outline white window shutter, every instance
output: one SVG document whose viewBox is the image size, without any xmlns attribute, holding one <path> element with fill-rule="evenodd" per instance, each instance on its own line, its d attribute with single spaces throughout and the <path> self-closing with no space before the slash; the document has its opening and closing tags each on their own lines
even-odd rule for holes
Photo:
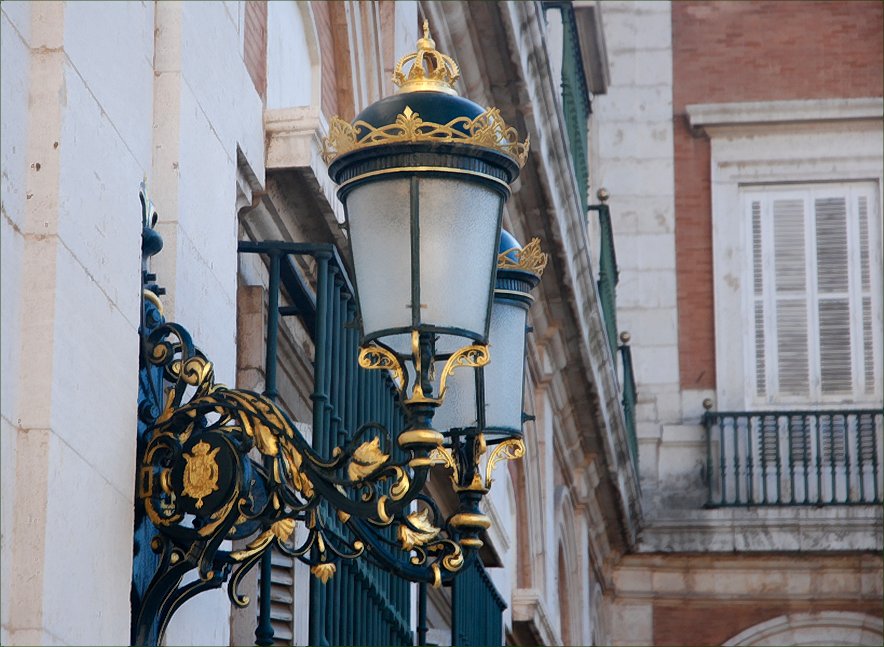
<svg viewBox="0 0 884 647">
<path fill-rule="evenodd" d="M 833 197 L 817 197 L 814 201 L 816 244 L 817 289 L 816 296 L 818 310 L 819 360 L 820 389 L 823 395 L 852 395 L 854 391 L 851 340 L 850 267 L 848 248 L 847 199 L 843 196 Z"/>
<path fill-rule="evenodd" d="M 860 263 L 860 283 L 861 297 L 863 373 L 864 393 L 868 395 L 875 395 L 875 357 L 874 353 L 872 297 L 872 266 L 870 260 L 872 242 L 869 229 L 869 197 L 861 194 L 857 199 L 857 208 L 859 231 Z"/>
<path fill-rule="evenodd" d="M 873 183 L 851 183 L 830 185 L 765 187 L 744 191 L 749 226 L 747 276 L 744 285 L 752 287 L 744 302 L 749 309 L 745 345 L 752 389 L 749 399 L 760 405 L 783 404 L 807 406 L 872 402 L 881 397 L 882 312 L 882 263 L 876 209 L 876 189 Z"/>
<path fill-rule="evenodd" d="M 777 348 L 777 362 L 778 394 L 788 396 L 807 396 L 810 388 L 809 369 L 806 247 L 805 218 L 805 202 L 802 198 L 773 199 L 771 214 L 773 220 L 774 242 L 774 268 L 775 312 Z"/>
<path fill-rule="evenodd" d="M 766 357 L 765 340 L 765 324 L 763 262 L 764 254 L 761 205 L 760 200 L 751 200 L 753 277 L 754 339 L 755 392 L 757 397 L 764 399 L 767 395 Z"/>
</svg>

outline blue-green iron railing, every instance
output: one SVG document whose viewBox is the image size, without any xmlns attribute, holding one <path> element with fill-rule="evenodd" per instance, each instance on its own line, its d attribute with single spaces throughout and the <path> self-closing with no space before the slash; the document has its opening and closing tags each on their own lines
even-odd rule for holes
<svg viewBox="0 0 884 647">
<path fill-rule="evenodd" d="M 548 8 L 558 8 L 561 13 L 563 32 L 562 73 L 562 100 L 566 129 L 583 212 L 588 208 L 588 121 L 591 111 L 591 106 L 573 5 L 569 2 L 548 2 L 544 4 Z"/>
<path fill-rule="evenodd" d="M 502 615 L 507 605 L 499 594 L 479 560 L 475 560 L 454 579 L 452 585 L 452 623 L 451 644 L 458 646 L 503 646 L 503 624 Z"/>
<path fill-rule="evenodd" d="M 598 204 L 589 206 L 589 211 L 598 211 L 600 237 L 599 246 L 599 261 L 597 285 L 602 312 L 603 321 L 612 355 L 616 357 L 617 343 L 616 288 L 619 281 L 619 271 L 617 263 L 612 225 L 609 206 L 604 202 L 607 198 L 607 193 L 600 189 L 598 198 L 604 201 Z"/>
<path fill-rule="evenodd" d="M 280 316 L 299 316 L 315 343 L 312 445 L 323 455 L 329 456 L 334 448 L 345 444 L 356 429 L 368 422 L 379 423 L 395 434 L 404 427 L 403 414 L 396 401 L 396 389 L 385 372 L 363 370 L 357 363 L 359 332 L 355 320 L 355 306 L 352 287 L 337 251 L 333 246 L 267 242 L 263 243 L 241 242 L 240 253 L 261 253 L 269 258 L 267 349 L 268 395 L 274 397 L 278 360 L 276 351 Z M 409 583 L 363 559 L 339 561 L 337 574 L 325 583 L 314 577 L 310 577 L 310 610 L 309 637 L 311 645 L 412 645 L 414 640 L 410 625 L 411 600 Z M 260 580 L 257 644 L 273 645 L 273 631 L 271 626 L 270 559 L 268 551 Z M 293 260 L 293 256 L 309 256 L 315 260 L 315 292 L 311 289 Z M 325 507 L 324 521 L 332 532 L 347 533 L 343 523 Z M 288 305 L 280 306 L 280 291 L 287 293 Z"/>
<path fill-rule="evenodd" d="M 730 412 L 707 411 L 704 417 L 707 439 L 708 507 L 736 506 L 833 505 L 876 504 L 882 503 L 882 435 L 884 431 L 884 410 L 879 409 Z"/>
<path fill-rule="evenodd" d="M 637 394 L 631 354 L 631 349 L 628 344 L 629 340 L 629 333 L 621 333 L 620 338 L 622 343 L 619 348 L 621 356 L 622 370 L 622 403 L 626 427 L 628 448 L 634 468 L 638 472 L 638 451 L 636 429 L 636 408 Z"/>
</svg>

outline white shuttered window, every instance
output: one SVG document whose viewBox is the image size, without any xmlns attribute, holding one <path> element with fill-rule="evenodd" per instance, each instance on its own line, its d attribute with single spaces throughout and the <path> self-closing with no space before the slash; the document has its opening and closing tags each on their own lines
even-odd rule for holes
<svg viewBox="0 0 884 647">
<path fill-rule="evenodd" d="M 751 326 L 750 359 L 750 390 L 757 404 L 858 403 L 880 401 L 882 325 L 881 310 L 881 248 L 875 183 L 853 183 L 747 189 L 742 193 L 749 223 L 751 259 L 746 285 L 751 287 L 748 297 Z"/>
</svg>

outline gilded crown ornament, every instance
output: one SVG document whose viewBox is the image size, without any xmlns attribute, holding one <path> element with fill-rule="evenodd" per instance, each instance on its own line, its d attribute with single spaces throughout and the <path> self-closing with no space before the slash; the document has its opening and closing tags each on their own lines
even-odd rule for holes
<svg viewBox="0 0 884 647">
<path fill-rule="evenodd" d="M 417 40 L 417 51 L 408 54 L 399 60 L 394 69 L 392 81 L 400 88 L 400 92 L 425 91 L 436 91 L 457 95 L 454 84 L 460 75 L 459 69 L 455 61 L 450 57 L 435 50 L 435 41 L 430 37 L 428 20 L 424 20 L 423 27 L 423 37 Z M 405 73 L 404 69 L 408 63 L 412 63 L 409 71 Z"/>
<path fill-rule="evenodd" d="M 328 164 L 349 152 L 388 144 L 411 143 L 446 143 L 467 144 L 494 150 L 508 156 L 521 168 L 526 163 L 529 149 L 529 137 L 521 143 L 516 129 L 507 125 L 497 108 L 484 109 L 462 99 L 450 99 L 452 101 L 471 104 L 478 109 L 470 115 L 456 114 L 451 118 L 437 121 L 420 114 L 426 110 L 415 106 L 420 100 L 409 101 L 405 98 L 420 93 L 435 92 L 457 97 L 454 85 L 460 74 L 458 66 L 452 58 L 436 50 L 425 20 L 423 37 L 417 40 L 417 50 L 401 58 L 394 69 L 393 81 L 399 88 L 398 96 L 405 104 L 394 117 L 387 116 L 382 123 L 362 118 L 368 111 L 363 111 L 352 124 L 335 115 L 330 122 L 328 135 L 322 141 L 322 158 Z"/>
<path fill-rule="evenodd" d="M 540 239 L 536 237 L 522 248 L 514 247 L 503 252 L 498 255 L 498 269 L 510 269 L 526 271 L 541 277 L 548 262 L 548 254 L 541 251 L 540 243 Z"/>
</svg>

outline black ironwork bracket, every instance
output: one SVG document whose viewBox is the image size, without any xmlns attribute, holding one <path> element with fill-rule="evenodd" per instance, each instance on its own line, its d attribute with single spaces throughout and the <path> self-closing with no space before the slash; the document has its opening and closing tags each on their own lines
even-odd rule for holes
<svg viewBox="0 0 884 647">
<path fill-rule="evenodd" d="M 468 435 L 446 448 L 423 439 L 438 401 L 428 397 L 404 402 L 409 428 L 396 440 L 383 426 L 372 422 L 361 427 L 329 456 L 319 456 L 273 399 L 275 384 L 269 384 L 265 395 L 216 384 L 212 362 L 196 348 L 186 328 L 165 320 L 154 275 L 148 272 L 148 259 L 162 248 L 152 207 L 142 191 L 143 256 L 138 460 L 136 482 L 135 559 L 132 594 L 132 645 L 159 645 L 172 614 L 191 597 L 229 582 L 228 594 L 233 604 L 244 607 L 250 600 L 239 591 L 244 575 L 260 562 L 269 564 L 269 550 L 278 550 L 307 564 L 322 583 L 334 575 L 337 561 L 363 556 L 406 580 L 438 585 L 451 580 L 482 544 L 479 536 L 488 523 L 477 507 L 491 481 L 478 476 L 479 458 L 486 450 L 482 434 Z M 449 466 L 461 506 L 455 515 L 446 519 L 433 501 L 422 492 L 433 465 Z M 488 456 L 486 476 L 498 460 L 519 456 L 521 446 L 501 444 Z M 295 523 L 304 523 L 306 537 L 296 542 Z M 271 644 L 272 634 L 259 629 L 259 644 Z M 418 340 L 431 357 L 433 340 Z M 244 547 L 232 550 L 229 542 L 250 540 Z M 280 269 L 278 256 L 274 266 L 277 283 Z M 273 313 L 279 312 L 278 300 L 271 300 Z M 412 442 L 403 444 L 403 436 L 410 431 Z M 340 523 L 328 523 L 332 512 Z"/>
</svg>

